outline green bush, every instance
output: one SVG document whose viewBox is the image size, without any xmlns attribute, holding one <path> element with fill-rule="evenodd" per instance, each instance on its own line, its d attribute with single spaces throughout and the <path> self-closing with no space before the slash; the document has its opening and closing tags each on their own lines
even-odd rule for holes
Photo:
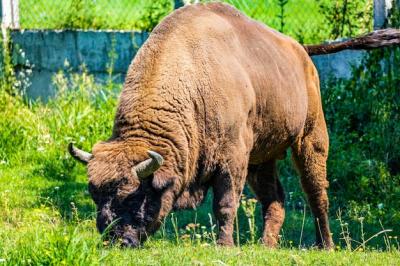
<svg viewBox="0 0 400 266">
<path fill-rule="evenodd" d="M 399 95 L 400 81 L 400 48 L 389 48 L 376 50 L 370 53 L 363 61 L 360 68 L 354 70 L 353 78 L 347 81 L 339 80 L 333 80 L 323 88 L 323 95 L 326 117 L 330 131 L 331 147 L 329 162 L 329 174 L 331 178 L 333 201 L 339 206 L 344 206 L 349 202 L 356 203 L 360 206 L 366 206 L 369 222 L 380 220 L 391 225 L 398 225 L 400 218 L 400 145 L 400 99 Z M 389 26 L 400 27 L 398 11 L 395 8 Z"/>
<path fill-rule="evenodd" d="M 372 0 L 354 0 L 350 1 L 340 0 L 333 1 L 329 0 L 255 0 L 251 1 L 245 0 L 223 0 L 245 13 L 249 16 L 295 38 L 302 43 L 316 43 L 335 38 L 355 36 L 372 30 Z M 54 0 L 50 2 L 46 0 L 20 0 L 20 19 L 21 29 L 104 29 L 127 30 L 144 30 L 151 31 L 165 16 L 173 11 L 173 0 L 167 0 L 158 1 L 120 0 L 111 1 L 105 0 Z M 200 2 L 209 2 L 209 0 L 204 0 Z"/>
<path fill-rule="evenodd" d="M 43 0 L 20 0 L 20 20 L 21 28 L 26 29 L 90 29 L 94 30 L 101 29 L 130 30 L 142 30 L 151 31 L 158 23 L 161 19 L 173 10 L 173 2 L 168 0 L 157 1 L 123 0 L 114 1 L 102 0 L 55 0 L 51 1 Z"/>
<path fill-rule="evenodd" d="M 335 196 L 333 200 L 340 206 L 351 200 L 361 204 L 367 204 L 371 206 L 371 220 L 380 218 L 388 222 L 398 222 L 400 218 L 400 148 L 398 144 L 400 140 L 400 100 L 399 96 L 400 80 L 400 48 L 384 49 L 372 52 L 362 63 L 363 67 L 354 71 L 354 78 L 348 81 L 332 81 L 323 92 L 326 116 L 329 125 L 331 142 L 331 147 L 329 163 L 329 175 L 332 179 L 332 192 Z"/>
<path fill-rule="evenodd" d="M 75 162 L 71 161 L 67 153 L 67 144 L 72 141 L 77 142 L 77 145 L 89 150 L 97 141 L 106 139 L 111 131 L 115 103 L 116 103 L 115 89 L 95 84 L 93 78 L 84 72 L 83 74 L 74 74 L 68 77 L 62 73 L 56 75 L 54 81 L 58 91 L 57 95 L 46 104 L 39 102 L 27 102 L 19 95 L 11 95 L 2 89 L 0 95 L 0 116 L 4 119 L 0 119 L 0 126 L 2 130 L 0 136 L 0 160 L 13 165 L 28 163 L 35 167 L 35 171 L 39 172 L 44 176 L 57 179 L 63 179 L 74 176 L 71 172 L 74 168 Z"/>
<path fill-rule="evenodd" d="M 330 1 L 322 0 L 317 0 L 321 14 L 324 16 L 324 22 L 321 28 L 325 34 L 328 34 L 326 39 L 334 40 L 341 37 L 351 37 L 363 34 L 372 30 L 372 26 L 373 20 L 372 16 L 373 12 L 373 0 L 359 0 L 355 1 L 341 0 Z"/>
<path fill-rule="evenodd" d="M 146 4 L 141 10 L 139 20 L 135 23 L 137 29 L 146 30 L 152 30 L 161 20 L 164 17 L 170 13 L 173 9 L 172 1 L 153 1 L 146 3 Z"/>
<path fill-rule="evenodd" d="M 275 29 L 296 39 L 302 43 L 313 44 L 342 37 L 350 37 L 359 35 L 368 32 L 372 30 L 372 0 L 353 0 L 351 1 L 341 0 L 270 0 L 266 1 L 262 0 L 251 1 L 241 0 L 223 0 L 234 6 L 249 16 Z"/>
</svg>

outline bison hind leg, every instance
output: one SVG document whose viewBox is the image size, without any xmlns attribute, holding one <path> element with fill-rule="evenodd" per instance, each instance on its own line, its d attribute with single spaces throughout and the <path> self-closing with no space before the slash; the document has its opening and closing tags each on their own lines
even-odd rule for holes
<svg viewBox="0 0 400 266">
<path fill-rule="evenodd" d="M 329 141 L 325 122 L 322 116 L 318 119 L 316 125 L 303 135 L 292 147 L 293 154 L 292 152 L 293 159 L 300 174 L 302 187 L 307 196 L 314 218 L 316 234 L 316 242 L 319 247 L 329 249 L 333 249 L 333 243 L 329 228 L 328 213 L 328 197 L 327 193 L 328 183 L 326 175 L 326 163 L 328 155 L 328 151 Z"/>
</svg>

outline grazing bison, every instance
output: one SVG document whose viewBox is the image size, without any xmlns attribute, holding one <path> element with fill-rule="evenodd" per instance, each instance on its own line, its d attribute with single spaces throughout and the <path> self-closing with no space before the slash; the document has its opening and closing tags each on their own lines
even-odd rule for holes
<svg viewBox="0 0 400 266">
<path fill-rule="evenodd" d="M 112 136 L 107 141 L 96 144 L 92 150 L 92 154 L 82 151 L 70 144 L 69 150 L 73 157 L 87 164 L 89 180 L 89 191 L 98 209 L 97 226 L 101 233 L 112 223 L 109 234 L 112 239 L 121 238 L 124 246 L 136 247 L 150 234 L 157 230 L 166 215 L 173 209 L 193 208 L 202 202 L 209 188 L 213 191 L 213 209 L 219 225 L 218 244 L 233 246 L 233 225 L 241 193 L 246 182 L 250 185 L 262 207 L 264 223 L 263 241 L 267 247 L 275 247 L 279 239 L 278 235 L 284 219 L 284 194 L 277 172 L 276 161 L 282 158 L 288 148 L 292 149 L 293 159 L 301 175 L 301 182 L 315 218 L 317 245 L 331 249 L 333 245 L 328 222 L 328 206 L 326 170 L 326 162 L 328 154 L 328 135 L 323 113 L 317 71 L 304 47 L 292 39 L 255 21 L 251 20 L 229 5 L 219 3 L 188 5 L 176 11 L 157 26 L 134 59 L 129 69 L 116 113 Z"/>
</svg>

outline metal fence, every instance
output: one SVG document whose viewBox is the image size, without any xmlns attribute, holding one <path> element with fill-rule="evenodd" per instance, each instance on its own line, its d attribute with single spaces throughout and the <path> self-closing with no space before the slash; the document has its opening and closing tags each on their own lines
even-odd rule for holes
<svg viewBox="0 0 400 266">
<path fill-rule="evenodd" d="M 3 18 L 7 18 L 11 27 L 23 29 L 101 29 L 124 30 L 150 30 L 166 15 L 173 11 L 180 1 L 186 4 L 195 1 L 148 0 L 21 0 L 3 0 Z M 374 0 L 225 0 L 229 4 L 233 5 L 251 17 L 295 38 L 303 43 L 317 43 L 325 40 L 358 35 L 373 30 L 373 10 Z"/>
</svg>

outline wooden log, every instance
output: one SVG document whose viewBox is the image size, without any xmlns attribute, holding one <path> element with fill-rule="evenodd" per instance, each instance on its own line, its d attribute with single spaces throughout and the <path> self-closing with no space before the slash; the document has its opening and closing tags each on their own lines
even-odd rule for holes
<svg viewBox="0 0 400 266">
<path fill-rule="evenodd" d="M 369 50 L 384 47 L 396 45 L 400 45 L 400 30 L 398 29 L 389 28 L 387 29 L 377 30 L 362 36 L 342 41 L 323 44 L 315 45 L 304 45 L 305 49 L 309 55 L 318 55 L 335 53 L 344 50 Z"/>
</svg>

